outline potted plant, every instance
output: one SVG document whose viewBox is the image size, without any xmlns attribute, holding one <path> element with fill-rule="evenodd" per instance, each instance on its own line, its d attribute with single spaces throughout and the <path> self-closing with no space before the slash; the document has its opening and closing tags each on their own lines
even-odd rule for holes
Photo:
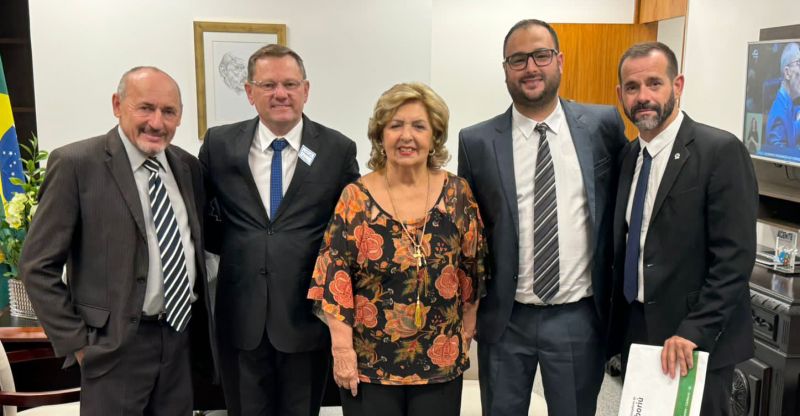
<svg viewBox="0 0 800 416">
<path fill-rule="evenodd" d="M 37 319 L 23 285 L 18 276 L 18 265 L 21 251 L 32 219 L 35 214 L 38 203 L 38 193 L 45 176 L 45 168 L 39 165 L 47 159 L 48 152 L 38 149 L 38 139 L 34 136 L 30 147 L 22 144 L 19 145 L 27 154 L 29 158 L 22 160 L 25 179 L 13 177 L 9 179 L 11 183 L 22 187 L 22 192 L 16 192 L 11 200 L 6 202 L 4 209 L 0 211 L 0 262 L 3 272 L 3 276 L 7 278 L 9 283 L 9 300 L 11 315 L 31 319 Z"/>
</svg>

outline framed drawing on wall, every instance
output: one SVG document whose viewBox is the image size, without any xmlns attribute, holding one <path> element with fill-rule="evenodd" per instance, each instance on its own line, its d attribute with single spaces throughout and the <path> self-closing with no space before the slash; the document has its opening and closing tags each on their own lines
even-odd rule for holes
<svg viewBox="0 0 800 416">
<path fill-rule="evenodd" d="M 256 115 L 255 111 L 248 101 L 243 85 L 247 80 L 247 66 L 250 55 L 259 48 L 267 44 L 286 45 L 286 25 L 278 24 L 203 22 L 195 21 L 194 26 L 195 60 L 198 116 L 198 134 L 200 138 L 204 137 L 207 128 L 240 121 Z"/>
</svg>

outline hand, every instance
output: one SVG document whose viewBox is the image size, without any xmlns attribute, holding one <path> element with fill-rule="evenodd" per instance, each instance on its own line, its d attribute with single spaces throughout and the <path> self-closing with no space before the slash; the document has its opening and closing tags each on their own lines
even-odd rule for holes
<svg viewBox="0 0 800 416">
<path fill-rule="evenodd" d="M 462 325 L 461 333 L 464 345 L 465 350 L 469 351 L 471 343 L 477 332 L 475 322 L 470 323 L 465 320 Z"/>
<path fill-rule="evenodd" d="M 469 350 L 470 345 L 477 332 L 477 302 L 474 304 L 464 303 L 463 311 L 462 326 L 461 333 L 465 348 Z"/>
<path fill-rule="evenodd" d="M 359 382 L 358 378 L 357 361 L 357 355 L 353 348 L 332 348 L 333 362 L 333 374 L 335 382 L 340 388 L 349 389 L 354 398 L 356 396 Z"/>
<path fill-rule="evenodd" d="M 82 348 L 76 351 L 75 351 L 74 355 L 80 367 L 82 365 L 84 357 L 84 349 Z"/>
<path fill-rule="evenodd" d="M 693 360 L 693 350 L 698 347 L 695 343 L 679 336 L 675 335 L 665 341 L 661 356 L 661 360 L 662 370 L 664 374 L 668 374 L 670 378 L 675 378 L 676 368 L 680 369 L 680 375 L 685 376 L 694 365 Z"/>
</svg>

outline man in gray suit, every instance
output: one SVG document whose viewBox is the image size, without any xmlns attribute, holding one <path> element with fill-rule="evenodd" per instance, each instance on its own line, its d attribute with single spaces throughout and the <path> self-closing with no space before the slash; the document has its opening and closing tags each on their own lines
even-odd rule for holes
<svg viewBox="0 0 800 416">
<path fill-rule="evenodd" d="M 81 367 L 81 415 L 190 415 L 193 405 L 190 360 L 206 367 L 206 378 L 214 373 L 209 333 L 213 332 L 207 313 L 209 304 L 204 267 L 201 215 L 204 204 L 201 169 L 197 158 L 170 144 L 181 119 L 182 105 L 178 85 L 169 75 L 154 67 L 135 67 L 124 74 L 111 103 L 120 124 L 103 135 L 67 145 L 53 151 L 48 162 L 48 173 L 41 189 L 39 207 L 29 231 L 20 262 L 20 273 L 35 309 L 57 355 L 67 357 L 66 366 L 78 362 Z M 66 285 L 62 280 L 62 269 L 66 263 Z"/>
<path fill-rule="evenodd" d="M 561 416 L 594 415 L 597 395 L 603 378 L 604 344 L 610 289 L 611 229 L 617 170 L 616 156 L 625 143 L 624 124 L 614 107 L 583 105 L 559 99 L 558 92 L 564 61 L 555 31 L 545 22 L 533 19 L 517 22 L 507 34 L 503 46 L 503 68 L 513 104 L 505 113 L 460 131 L 458 175 L 466 178 L 473 190 L 485 222 L 490 251 L 491 278 L 487 283 L 487 295 L 480 303 L 477 333 L 481 394 L 484 415 L 527 415 L 536 366 L 540 366 L 549 413 Z"/>
</svg>

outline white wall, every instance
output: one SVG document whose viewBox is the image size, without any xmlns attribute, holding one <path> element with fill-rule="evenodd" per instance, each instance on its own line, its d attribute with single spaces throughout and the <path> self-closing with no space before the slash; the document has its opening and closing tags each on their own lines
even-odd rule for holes
<svg viewBox="0 0 800 416">
<path fill-rule="evenodd" d="M 499 0 L 492 2 L 473 0 L 298 0 L 290 2 L 271 0 L 139 0 L 135 2 L 116 0 L 74 0 L 67 2 L 47 0 L 30 0 L 31 28 L 38 128 L 43 148 L 48 149 L 105 132 L 117 122 L 111 111 L 110 99 L 122 72 L 135 65 L 155 65 L 172 74 L 182 88 L 185 110 L 175 143 L 196 154 L 198 147 L 192 22 L 196 20 L 273 23 L 286 23 L 288 45 L 299 52 L 306 62 L 312 89 L 306 111 L 311 118 L 345 133 L 359 143 L 359 159 L 364 166 L 370 152 L 365 129 L 378 95 L 399 81 L 426 81 L 445 98 L 452 111 L 450 148 L 455 153 L 457 130 L 505 110 L 509 103 L 500 65 L 502 40 L 508 28 L 520 19 L 533 17 L 554 22 L 631 23 L 634 0 Z M 455 160 L 448 167 L 455 171 Z"/>
<path fill-rule="evenodd" d="M 740 137 L 743 117 L 746 74 L 747 42 L 758 41 L 760 28 L 764 28 L 800 24 L 800 0 L 771 0 L 765 1 L 737 0 L 689 0 L 684 68 L 686 87 L 682 102 L 682 108 L 695 119 L 731 132 Z M 775 246 L 775 230 L 771 227 L 758 224 L 759 244 Z"/>
<path fill-rule="evenodd" d="M 681 65 L 681 59 L 683 52 L 683 47 L 685 23 L 685 16 L 681 16 L 658 22 L 658 29 L 657 40 L 665 44 L 671 48 L 678 58 L 678 64 Z"/>
<path fill-rule="evenodd" d="M 695 119 L 729 131 L 740 137 L 744 110 L 744 101 L 746 74 L 747 42 L 758 41 L 760 28 L 800 24 L 800 1 L 794 0 L 689 0 L 687 16 L 687 28 L 684 67 L 686 87 L 682 102 L 682 108 Z"/>
<path fill-rule="evenodd" d="M 634 0 L 497 0 L 490 2 L 475 0 L 434 0 L 433 2 L 431 75 L 433 87 L 447 102 L 451 112 L 448 147 L 454 160 L 447 167 L 456 170 L 457 133 L 461 128 L 477 123 L 505 111 L 511 103 L 505 84 L 502 66 L 502 42 L 509 28 L 518 21 L 527 18 L 535 18 L 554 23 L 632 23 Z M 565 59 L 565 71 L 569 71 L 569 59 L 568 55 Z"/>
<path fill-rule="evenodd" d="M 430 82 L 430 0 L 407 0 L 402 2 L 361 0 L 302 0 L 287 2 L 272 0 L 139 0 L 135 2 L 100 0 L 75 0 L 68 2 L 30 0 L 30 11 L 38 128 L 42 147 L 51 149 L 70 142 L 106 132 L 116 123 L 111 110 L 111 96 L 122 73 L 133 66 L 146 64 L 160 67 L 173 76 L 182 88 L 185 116 L 173 142 L 193 153 L 198 151 L 193 32 L 193 20 L 274 23 L 287 24 L 287 44 L 299 52 L 306 62 L 311 89 L 306 111 L 312 119 L 340 130 L 358 142 L 360 159 L 364 161 L 369 149 L 366 133 L 367 120 L 379 94 L 397 81 L 410 79 Z"/>
</svg>

